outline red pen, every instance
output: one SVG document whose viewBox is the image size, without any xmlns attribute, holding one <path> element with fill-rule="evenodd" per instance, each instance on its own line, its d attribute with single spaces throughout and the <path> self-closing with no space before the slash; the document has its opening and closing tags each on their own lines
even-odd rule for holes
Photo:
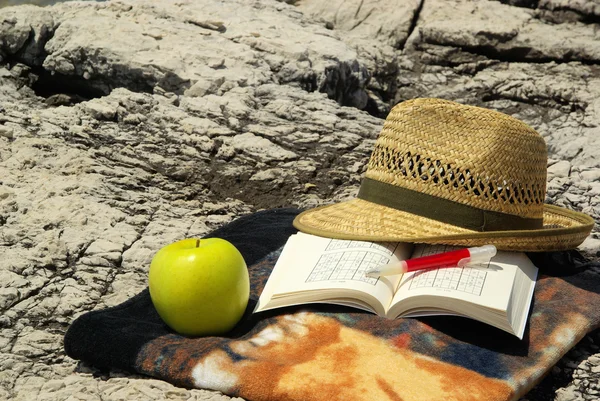
<svg viewBox="0 0 600 401">
<path fill-rule="evenodd" d="M 426 269 L 450 267 L 462 267 L 468 265 L 486 263 L 495 255 L 497 251 L 495 245 L 484 245 L 486 246 L 468 248 L 416 258 L 401 261 L 370 269 L 365 272 L 365 276 L 374 277 L 397 274 Z"/>
</svg>

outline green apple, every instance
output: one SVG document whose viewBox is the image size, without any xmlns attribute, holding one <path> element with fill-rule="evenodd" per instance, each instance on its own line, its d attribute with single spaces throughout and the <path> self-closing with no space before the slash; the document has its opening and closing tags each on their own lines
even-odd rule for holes
<svg viewBox="0 0 600 401">
<path fill-rule="evenodd" d="M 242 255 L 230 242 L 219 238 L 198 239 L 192 238 L 178 241 L 164 247 L 157 252 L 151 262 L 149 274 L 149 288 L 152 301 L 158 313 L 167 325 L 179 333 L 192 336 L 222 334 L 233 328 L 243 315 L 249 301 L 249 277 L 247 267 Z"/>
</svg>

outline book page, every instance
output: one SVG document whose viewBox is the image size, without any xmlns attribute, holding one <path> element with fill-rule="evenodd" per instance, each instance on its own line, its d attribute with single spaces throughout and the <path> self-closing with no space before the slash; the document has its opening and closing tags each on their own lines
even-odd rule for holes
<svg viewBox="0 0 600 401">
<path fill-rule="evenodd" d="M 365 270 L 406 258 L 412 250 L 412 245 L 401 243 L 375 243 L 360 241 L 338 240 L 299 233 L 290 237 L 262 295 L 257 309 L 261 310 L 266 306 L 267 298 L 276 299 L 292 295 L 299 294 L 294 304 L 323 301 L 329 303 L 357 306 L 352 303 L 352 290 L 368 294 L 375 298 L 385 307 L 389 304 L 400 279 L 399 275 L 376 278 L 365 277 Z M 334 298 L 339 298 L 336 303 Z"/>
<path fill-rule="evenodd" d="M 517 275 L 513 289 L 513 293 L 518 295 L 509 306 L 509 311 L 510 320 L 515 328 L 515 334 L 522 339 L 523 337 L 532 301 L 533 295 L 538 273 L 538 269 L 524 253 L 513 253 L 514 261 L 512 262 L 520 267 L 517 271 Z"/>
<path fill-rule="evenodd" d="M 499 251 L 495 257 L 487 264 L 464 267 L 459 267 L 432 269 L 406 273 L 402 279 L 391 304 L 396 304 L 407 298 L 423 295 L 435 295 L 462 300 L 493 309 L 504 311 L 508 308 L 509 299 L 512 292 L 512 288 L 518 266 L 510 259 L 514 259 L 513 253 Z M 450 251 L 459 248 L 445 245 L 420 245 L 415 248 L 412 258 Z"/>
</svg>

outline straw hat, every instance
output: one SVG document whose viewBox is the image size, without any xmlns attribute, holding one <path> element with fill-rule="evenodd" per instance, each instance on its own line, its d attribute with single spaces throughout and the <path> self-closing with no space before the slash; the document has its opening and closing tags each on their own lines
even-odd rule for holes
<svg viewBox="0 0 600 401">
<path fill-rule="evenodd" d="M 477 246 L 491 243 L 504 250 L 535 251 L 565 250 L 577 247 L 591 231 L 594 220 L 585 214 L 545 204 L 547 159 L 546 145 L 541 135 L 523 122 L 499 112 L 439 99 L 415 99 L 396 105 L 391 111 L 376 142 L 357 199 L 304 211 L 294 219 L 294 226 L 303 232 L 333 238 L 378 241 L 437 243 L 464 246 Z"/>
</svg>

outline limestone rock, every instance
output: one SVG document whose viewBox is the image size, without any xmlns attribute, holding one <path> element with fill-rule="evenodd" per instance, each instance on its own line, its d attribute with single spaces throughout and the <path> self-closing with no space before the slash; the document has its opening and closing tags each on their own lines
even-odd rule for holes
<svg viewBox="0 0 600 401">
<path fill-rule="evenodd" d="M 5 10 L 0 18 L 0 58 L 5 59 L 18 53 L 18 59 L 30 65 L 40 66 L 43 61 L 44 51 L 44 46 L 49 38 L 53 35 L 55 24 L 51 14 L 38 7 L 32 6 L 21 7 Z"/>
<path fill-rule="evenodd" d="M 571 165 L 567 160 L 562 160 L 549 166 L 547 170 L 548 178 L 550 179 L 554 177 L 568 177 L 571 169 Z"/>
<path fill-rule="evenodd" d="M 492 1 L 430 0 L 424 3 L 417 28 L 420 40 L 432 44 L 461 46 L 467 49 L 476 49 L 500 56 L 523 61 L 534 59 L 564 61 L 576 60 L 583 61 L 596 61 L 600 59 L 600 45 L 597 40 L 595 32 L 586 24 L 577 22 L 565 22 L 565 26 L 557 30 L 554 25 L 535 18 L 533 12 L 525 8 L 519 8 Z M 502 24 L 489 23 L 502 19 Z"/>
<path fill-rule="evenodd" d="M 355 92 L 355 104 L 363 104 L 370 113 L 384 118 L 389 110 L 389 102 L 394 98 L 396 87 L 394 79 L 398 72 L 396 48 L 402 48 L 414 28 L 423 1 L 418 0 L 402 1 L 332 1 L 304 0 L 297 3 L 298 8 L 306 14 L 322 22 L 334 35 L 347 44 L 357 52 L 359 58 L 369 70 L 370 78 L 366 83 L 367 93 Z"/>
<path fill-rule="evenodd" d="M 539 5 L 540 8 L 554 11 L 570 11 L 584 16 L 595 17 L 600 16 L 600 4 L 594 1 L 578 0 L 540 0 Z"/>
<path fill-rule="evenodd" d="M 236 136 L 231 139 L 229 143 L 233 148 L 258 158 L 263 162 L 280 161 L 296 158 L 297 156 L 293 152 L 285 150 L 269 141 L 268 139 L 258 137 L 251 133 L 245 133 Z"/>
<path fill-rule="evenodd" d="M 306 89 L 325 91 L 341 102 L 353 105 L 354 91 L 364 94 L 365 79 L 353 79 L 355 75 L 368 77 L 368 71 L 357 61 L 356 54 L 343 43 L 328 36 L 325 28 L 307 24 L 293 8 L 267 3 L 262 7 L 256 8 L 243 1 L 231 1 L 222 4 L 210 3 L 204 4 L 188 1 L 165 7 L 163 2 L 128 1 L 117 4 L 98 4 L 93 7 L 80 6 L 63 21 L 45 48 L 49 54 L 43 64 L 47 70 L 70 76 L 82 77 L 93 87 L 105 93 L 115 87 L 124 85 L 132 90 L 151 91 L 157 86 L 167 91 L 183 92 L 187 90 L 189 95 L 199 96 L 216 91 L 225 92 L 237 86 L 254 86 L 275 80 L 282 83 L 291 82 Z M 198 23 L 199 18 L 205 21 L 217 21 L 220 28 L 212 29 L 206 24 Z M 119 20 L 111 17 L 119 12 Z"/>
<path fill-rule="evenodd" d="M 346 36 L 348 34 L 363 39 L 378 40 L 400 49 L 407 40 L 413 21 L 417 16 L 417 12 L 420 5 L 420 0 L 412 0 L 408 1 L 396 0 L 383 2 L 375 0 L 355 0 L 349 1 L 337 0 L 333 1 L 303 0 L 298 3 L 298 8 L 308 15 L 324 20 L 331 29 L 343 31 Z"/>
</svg>

